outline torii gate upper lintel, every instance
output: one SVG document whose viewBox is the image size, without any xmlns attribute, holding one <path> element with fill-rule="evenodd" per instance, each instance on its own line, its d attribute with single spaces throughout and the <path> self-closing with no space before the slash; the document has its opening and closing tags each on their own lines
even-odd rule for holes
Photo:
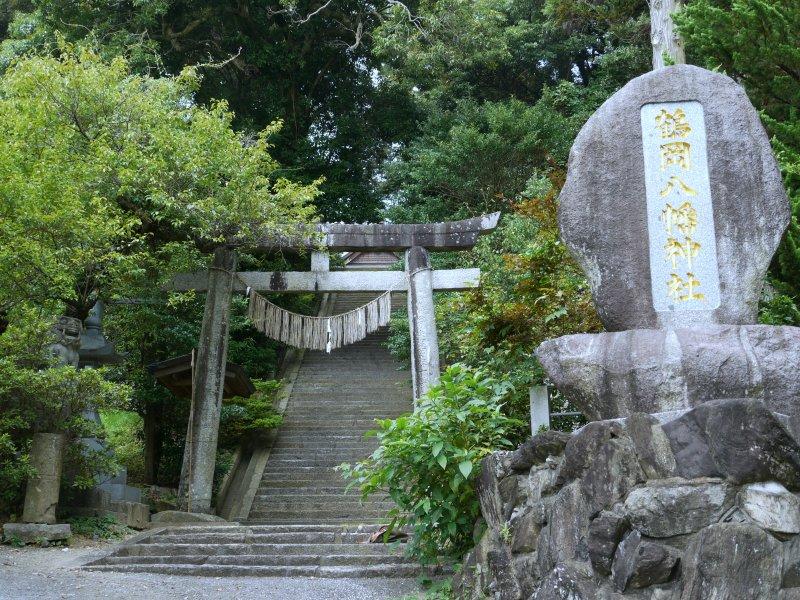
<svg viewBox="0 0 800 600">
<path fill-rule="evenodd" d="M 198 348 L 193 366 L 193 408 L 188 429 L 178 498 L 182 509 L 197 512 L 211 512 L 211 495 L 228 344 L 229 307 L 232 293 L 249 287 L 256 291 L 297 292 L 407 291 L 411 341 L 412 382 L 415 401 L 439 379 L 439 351 L 432 292 L 464 290 L 479 287 L 480 269 L 432 270 L 427 251 L 470 250 L 481 236 L 496 228 L 500 212 L 459 221 L 422 224 L 361 224 L 327 223 L 317 225 L 316 229 L 323 239 L 321 243 L 301 235 L 262 239 L 255 246 L 262 249 L 287 248 L 303 248 L 312 252 L 311 272 L 236 272 L 236 247 L 227 245 L 216 249 L 209 271 L 177 274 L 166 288 L 175 291 L 207 291 L 206 301 Z M 329 252 L 355 251 L 360 250 L 405 252 L 406 273 L 387 271 L 329 271 Z M 314 250 L 323 247 L 328 251 Z"/>
</svg>

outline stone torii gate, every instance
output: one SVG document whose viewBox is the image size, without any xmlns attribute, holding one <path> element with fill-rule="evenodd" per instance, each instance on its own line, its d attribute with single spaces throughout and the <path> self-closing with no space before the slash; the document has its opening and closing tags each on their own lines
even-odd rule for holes
<svg viewBox="0 0 800 600">
<path fill-rule="evenodd" d="M 259 249 L 288 248 L 311 250 L 311 272 L 236 272 L 237 260 L 235 246 L 224 246 L 216 249 L 209 271 L 176 274 L 168 288 L 175 291 L 207 291 L 204 316 L 197 351 L 193 363 L 193 408 L 188 428 L 179 493 L 181 509 L 196 512 L 210 512 L 212 486 L 227 354 L 229 309 L 232 293 L 247 290 L 284 293 L 293 292 L 407 292 L 411 346 L 412 380 L 415 401 L 439 379 L 439 351 L 432 292 L 464 290 L 479 286 L 480 269 L 431 270 L 428 251 L 455 251 L 472 249 L 480 235 L 490 232 L 497 226 L 499 213 L 459 221 L 427 224 L 357 224 L 329 223 L 315 226 L 323 241 L 317 245 L 307 237 L 267 239 L 256 245 Z M 338 272 L 329 270 L 329 252 L 360 251 L 405 251 L 406 272 L 377 271 Z M 324 246 L 326 251 L 313 250 Z"/>
</svg>

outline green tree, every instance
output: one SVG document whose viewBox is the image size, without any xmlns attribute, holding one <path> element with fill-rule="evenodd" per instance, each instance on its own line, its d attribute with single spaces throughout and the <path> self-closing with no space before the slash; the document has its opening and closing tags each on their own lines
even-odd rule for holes
<svg viewBox="0 0 800 600">
<path fill-rule="evenodd" d="M 204 252 L 222 243 L 248 244 L 259 237 L 308 220 L 313 214 L 312 200 L 319 194 L 315 184 L 299 184 L 284 178 L 270 152 L 269 136 L 278 130 L 276 123 L 256 135 L 237 133 L 232 129 L 233 115 L 224 102 L 200 105 L 194 96 L 201 79 L 192 68 L 175 77 L 153 77 L 135 74 L 123 58 L 106 60 L 89 48 L 64 43 L 52 52 L 27 56 L 10 64 L 0 80 L 0 230 L 0 305 L 10 331 L 15 328 L 45 330 L 58 313 L 84 318 L 98 297 L 110 301 L 109 330 L 119 334 L 121 349 L 139 348 L 129 355 L 128 368 L 121 371 L 124 379 L 138 385 L 133 401 L 147 399 L 143 368 L 178 337 L 185 342 L 196 330 L 202 303 L 188 294 L 169 298 L 158 289 L 173 272 L 205 265 Z M 45 358 L 22 343 L 9 356 L 15 367 L 38 373 Z M 174 329 L 172 337 L 162 329 L 144 330 L 169 321 Z M 134 403 L 134 408 L 147 416 L 148 402 Z M 10 393 L 0 395 L 3 406 L 15 400 Z M 137 322 L 149 307 L 151 318 Z M 113 302 L 135 298 L 135 304 Z M 183 442 L 181 434 L 175 436 L 175 445 Z"/>
<path fill-rule="evenodd" d="M 772 137 L 772 144 L 781 167 L 792 205 L 792 221 L 771 269 L 772 282 L 779 292 L 768 300 L 762 312 L 762 320 L 777 324 L 800 324 L 800 166 L 800 21 L 800 6 L 792 0 L 696 0 L 688 5 L 675 19 L 686 41 L 689 60 L 697 64 L 725 72 L 743 85 Z"/>
<path fill-rule="evenodd" d="M 244 0 L 234 4 L 209 0 L 189 3 L 178 0 L 151 2 L 90 0 L 78 3 L 49 0 L 13 2 L 18 13 L 4 16 L 10 21 L 8 38 L 0 50 L 0 60 L 39 46 L 59 33 L 73 41 L 95 39 L 104 57 L 128 56 L 136 72 L 180 73 L 187 65 L 216 64 L 196 88 L 196 99 L 202 103 L 223 98 L 235 114 L 238 129 L 259 131 L 277 119 L 285 121 L 285 127 L 276 134 L 275 155 L 295 180 L 310 183 L 324 174 L 323 197 L 319 200 L 319 212 L 328 220 L 362 221 L 376 218 L 382 201 L 375 188 L 375 178 L 393 142 L 402 141 L 415 116 L 403 91 L 388 84 L 378 74 L 379 63 L 372 54 L 373 32 L 389 3 L 366 3 L 355 0 Z"/>
</svg>

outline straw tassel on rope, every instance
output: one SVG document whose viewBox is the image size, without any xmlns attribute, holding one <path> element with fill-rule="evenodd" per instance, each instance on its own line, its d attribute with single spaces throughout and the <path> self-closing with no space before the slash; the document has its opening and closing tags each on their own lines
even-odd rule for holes
<svg viewBox="0 0 800 600">
<path fill-rule="evenodd" d="M 325 317 L 316 317 L 297 314 L 279 307 L 251 289 L 249 293 L 248 316 L 255 328 L 272 338 L 294 347 L 316 350 L 330 351 L 362 340 L 369 334 L 381 327 L 389 324 L 391 309 L 391 289 L 363 306 L 342 314 Z"/>
</svg>

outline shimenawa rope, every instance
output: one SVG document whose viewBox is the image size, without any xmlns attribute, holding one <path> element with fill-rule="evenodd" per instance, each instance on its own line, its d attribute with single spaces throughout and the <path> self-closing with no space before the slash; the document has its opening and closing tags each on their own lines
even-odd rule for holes
<svg viewBox="0 0 800 600">
<path fill-rule="evenodd" d="M 255 327 L 269 337 L 295 347 L 330 352 L 341 347 L 364 339 L 368 334 L 389 323 L 391 308 L 391 289 L 364 305 L 345 313 L 325 317 L 315 317 L 294 313 L 277 306 L 253 290 L 248 288 L 249 303 L 248 316 Z"/>
</svg>

